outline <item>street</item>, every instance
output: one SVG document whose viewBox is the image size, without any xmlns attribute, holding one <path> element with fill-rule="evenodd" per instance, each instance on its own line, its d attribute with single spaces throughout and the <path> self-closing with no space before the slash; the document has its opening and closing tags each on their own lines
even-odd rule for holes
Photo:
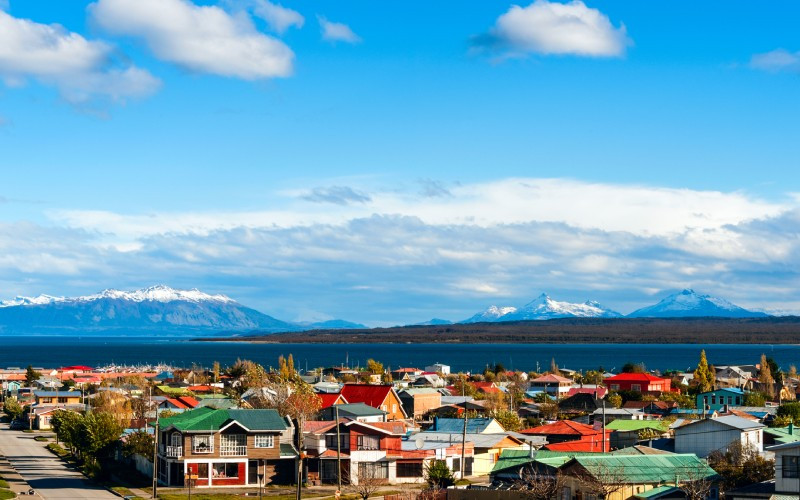
<svg viewBox="0 0 800 500">
<path fill-rule="evenodd" d="M 44 448 L 43 444 L 34 440 L 35 434 L 9 430 L 8 424 L 0 424 L 0 454 L 4 455 L 13 466 L 36 493 L 45 499 L 96 500 L 111 500 L 119 498 L 107 490 L 94 485 L 79 472 L 68 468 L 64 462 Z"/>
</svg>

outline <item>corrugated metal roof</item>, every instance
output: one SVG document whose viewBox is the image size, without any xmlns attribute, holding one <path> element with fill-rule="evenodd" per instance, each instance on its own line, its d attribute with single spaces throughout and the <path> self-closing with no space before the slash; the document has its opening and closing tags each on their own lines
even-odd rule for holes
<svg viewBox="0 0 800 500">
<path fill-rule="evenodd" d="M 629 420 L 617 419 L 607 424 L 606 429 L 621 431 L 636 431 L 644 429 L 653 429 L 664 432 L 668 431 L 668 423 L 663 421 L 651 420 Z"/>
<path fill-rule="evenodd" d="M 208 407 L 202 407 L 160 420 L 160 427 L 165 428 L 172 426 L 182 431 L 217 431 L 234 420 L 248 429 L 257 431 L 258 430 L 283 431 L 288 427 L 276 410 L 266 409 L 247 410 L 237 409 L 216 409 Z"/>
<path fill-rule="evenodd" d="M 592 474 L 601 475 L 611 470 L 620 475 L 620 480 L 628 483 L 637 484 L 671 482 L 682 477 L 686 479 L 690 474 L 693 478 L 703 477 L 708 478 L 718 475 L 715 471 L 694 454 L 668 454 L 666 455 L 624 455 L 578 456 L 573 459 Z"/>
<path fill-rule="evenodd" d="M 435 418 L 435 424 L 431 431 L 449 433 L 459 433 L 463 432 L 464 424 L 464 419 L 456 418 Z M 473 418 L 467 420 L 467 433 L 480 433 L 484 432 L 494 419 L 492 418 Z"/>
</svg>

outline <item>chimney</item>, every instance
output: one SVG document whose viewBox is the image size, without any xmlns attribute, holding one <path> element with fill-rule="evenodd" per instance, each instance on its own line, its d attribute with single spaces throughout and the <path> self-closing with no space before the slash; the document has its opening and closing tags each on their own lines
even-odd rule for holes
<svg viewBox="0 0 800 500">
<path fill-rule="evenodd" d="M 793 435 L 794 429 L 793 423 L 791 420 L 787 428 L 789 434 L 792 435 Z"/>
<path fill-rule="evenodd" d="M 438 416 L 434 416 L 433 430 L 436 431 L 438 431 Z"/>
</svg>

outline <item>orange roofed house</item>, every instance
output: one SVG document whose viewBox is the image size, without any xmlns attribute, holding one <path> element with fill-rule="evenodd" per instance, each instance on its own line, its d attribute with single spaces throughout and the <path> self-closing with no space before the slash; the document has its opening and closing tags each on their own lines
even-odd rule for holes
<svg viewBox="0 0 800 500">
<path fill-rule="evenodd" d="M 350 404 L 359 403 L 363 403 L 369 406 L 383 410 L 387 413 L 386 420 L 400 420 L 408 418 L 401 401 L 398 395 L 391 385 L 348 384 L 344 384 L 340 395 Z"/>
<path fill-rule="evenodd" d="M 546 437 L 548 444 L 543 448 L 552 451 L 579 452 L 601 452 L 610 450 L 609 437 L 612 431 L 607 431 L 604 440 L 602 430 L 595 429 L 591 426 L 572 421 L 563 420 L 548 424 L 523 430 L 519 432 L 526 435 Z"/>
</svg>

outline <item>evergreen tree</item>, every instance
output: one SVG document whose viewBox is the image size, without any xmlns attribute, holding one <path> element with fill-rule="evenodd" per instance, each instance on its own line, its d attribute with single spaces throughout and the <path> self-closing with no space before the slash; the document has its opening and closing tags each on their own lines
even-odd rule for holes
<svg viewBox="0 0 800 500">
<path fill-rule="evenodd" d="M 714 389 L 715 376 L 708 364 L 705 352 L 703 349 L 700 355 L 700 359 L 697 367 L 694 373 L 694 379 L 698 385 L 698 389 L 701 393 L 710 391 Z"/>
<path fill-rule="evenodd" d="M 770 365 L 765 354 L 761 355 L 758 380 L 763 386 L 763 388 L 770 397 L 774 397 L 775 392 L 774 383 L 775 381 L 772 375 Z"/>
<path fill-rule="evenodd" d="M 33 369 L 32 365 L 28 365 L 25 377 L 27 386 L 32 386 L 35 381 L 41 378 L 41 373 Z"/>
</svg>

